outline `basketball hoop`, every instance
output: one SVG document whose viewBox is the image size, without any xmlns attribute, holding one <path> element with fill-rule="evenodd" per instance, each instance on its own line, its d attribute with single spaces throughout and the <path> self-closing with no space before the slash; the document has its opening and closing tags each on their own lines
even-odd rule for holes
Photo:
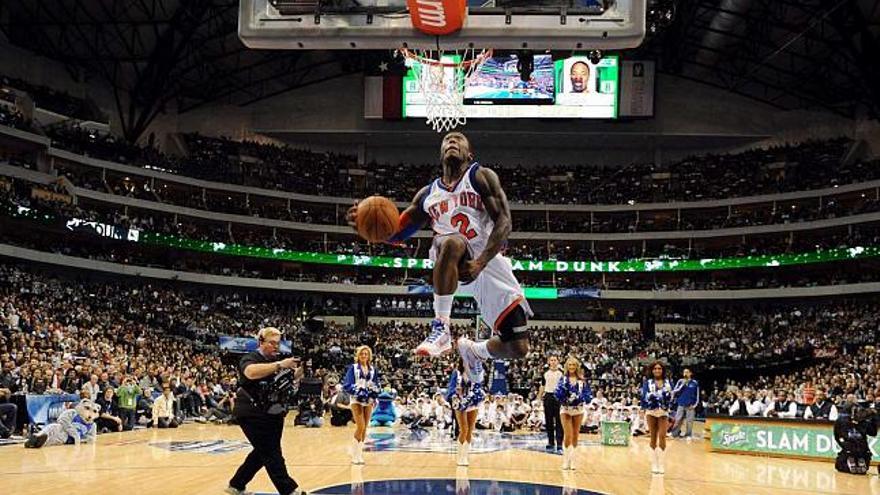
<svg viewBox="0 0 880 495">
<path fill-rule="evenodd" d="M 464 105 L 464 93 L 467 82 L 481 65 L 492 56 L 492 49 L 477 50 L 473 48 L 458 50 L 432 50 L 410 49 L 404 47 L 398 50 L 404 57 L 413 62 L 411 65 L 426 103 L 426 121 L 437 133 L 449 131 L 459 126 L 465 125 L 467 120 Z"/>
</svg>

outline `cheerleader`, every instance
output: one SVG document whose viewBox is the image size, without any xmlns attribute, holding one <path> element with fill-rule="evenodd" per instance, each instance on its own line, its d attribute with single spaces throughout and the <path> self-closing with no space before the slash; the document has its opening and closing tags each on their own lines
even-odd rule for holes
<svg viewBox="0 0 880 495">
<path fill-rule="evenodd" d="M 575 470 L 574 457 L 584 413 L 584 405 L 592 400 L 592 393 L 589 385 L 585 380 L 579 361 L 573 357 L 569 357 L 564 366 L 564 375 L 559 381 L 554 393 L 561 406 L 560 412 L 563 429 L 563 470 Z"/>
<path fill-rule="evenodd" d="M 457 466 L 469 466 L 468 458 L 470 446 L 477 420 L 478 411 L 485 398 L 483 387 L 481 383 L 471 381 L 466 373 L 463 359 L 459 357 L 456 367 L 452 372 L 447 388 L 446 399 L 453 409 L 459 428 Z"/>
<path fill-rule="evenodd" d="M 669 409 L 672 397 L 672 387 L 666 377 L 666 369 L 663 363 L 656 361 L 648 369 L 648 376 L 641 387 L 641 408 L 644 410 L 650 436 L 650 444 L 652 459 L 652 473 L 659 474 L 664 474 L 664 456 L 666 445 L 666 435 L 668 427 L 668 419 Z"/>
<path fill-rule="evenodd" d="M 357 348 L 355 352 L 355 362 L 348 367 L 342 388 L 351 396 L 351 410 L 356 424 L 356 428 L 351 449 L 352 459 L 352 464 L 364 464 L 363 451 L 366 433 L 377 398 L 381 390 L 378 373 L 372 363 L 373 352 L 369 346 L 364 345 Z"/>
</svg>

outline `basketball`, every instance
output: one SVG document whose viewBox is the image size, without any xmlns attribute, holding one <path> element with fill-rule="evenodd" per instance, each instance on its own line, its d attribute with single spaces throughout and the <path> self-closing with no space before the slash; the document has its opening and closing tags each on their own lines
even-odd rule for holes
<svg viewBox="0 0 880 495">
<path fill-rule="evenodd" d="M 358 204 L 356 225 L 358 234 L 370 243 L 380 243 L 388 240 L 397 231 L 399 219 L 399 210 L 391 200 L 382 196 L 371 196 Z"/>
</svg>

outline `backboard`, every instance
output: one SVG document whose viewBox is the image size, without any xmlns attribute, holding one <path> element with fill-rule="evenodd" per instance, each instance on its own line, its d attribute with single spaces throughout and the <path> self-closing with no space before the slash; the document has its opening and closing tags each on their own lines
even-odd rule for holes
<svg viewBox="0 0 880 495">
<path fill-rule="evenodd" d="M 578 50 L 635 48 L 645 36 L 646 0 L 469 0 L 464 27 L 456 33 L 444 36 L 426 35 L 413 28 L 406 0 L 242 0 L 240 4 L 239 36 L 247 47 L 262 49 L 358 49 L 362 50 L 408 48 L 437 49 L 490 48 L 508 50 Z M 430 6 L 440 0 L 410 0 L 418 4 Z"/>
</svg>

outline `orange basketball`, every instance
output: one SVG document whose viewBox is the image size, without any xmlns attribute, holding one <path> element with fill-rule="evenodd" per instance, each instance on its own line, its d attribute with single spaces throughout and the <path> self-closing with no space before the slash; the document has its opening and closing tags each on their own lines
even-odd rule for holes
<svg viewBox="0 0 880 495">
<path fill-rule="evenodd" d="M 378 195 L 369 197 L 358 204 L 356 222 L 357 230 L 360 236 L 372 243 L 380 243 L 388 240 L 397 231 L 399 219 L 399 211 L 395 204 L 387 198 Z"/>
</svg>

